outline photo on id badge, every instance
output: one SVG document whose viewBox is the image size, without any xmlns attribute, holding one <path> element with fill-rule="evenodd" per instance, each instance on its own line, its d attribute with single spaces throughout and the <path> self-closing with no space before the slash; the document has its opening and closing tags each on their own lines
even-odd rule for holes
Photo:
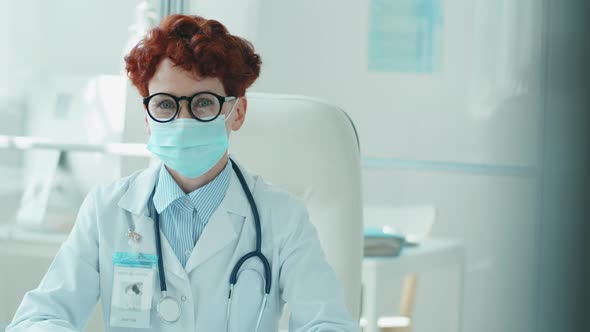
<svg viewBox="0 0 590 332">
<path fill-rule="evenodd" d="M 141 311 L 141 301 L 143 293 L 142 291 L 143 287 L 143 282 L 136 282 L 134 283 L 128 283 L 124 285 L 124 292 L 120 293 L 121 298 L 119 299 L 119 303 L 122 304 L 123 308 L 127 310 L 137 311 Z"/>
</svg>

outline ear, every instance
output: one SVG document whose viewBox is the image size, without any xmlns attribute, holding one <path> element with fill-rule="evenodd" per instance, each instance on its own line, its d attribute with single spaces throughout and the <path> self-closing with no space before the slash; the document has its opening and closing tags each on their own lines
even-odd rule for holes
<svg viewBox="0 0 590 332">
<path fill-rule="evenodd" d="M 246 96 L 242 96 L 238 101 L 238 105 L 236 106 L 235 115 L 233 118 L 231 125 L 231 129 L 234 131 L 238 131 L 244 123 L 247 111 L 247 100 Z"/>
<path fill-rule="evenodd" d="M 146 126 L 146 132 L 148 136 L 151 135 L 151 129 L 149 125 L 147 111 L 144 116 L 145 128 Z"/>
</svg>

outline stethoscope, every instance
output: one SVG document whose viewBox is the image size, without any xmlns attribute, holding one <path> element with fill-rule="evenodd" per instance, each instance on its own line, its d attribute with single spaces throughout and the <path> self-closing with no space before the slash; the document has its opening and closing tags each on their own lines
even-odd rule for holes
<svg viewBox="0 0 590 332">
<path fill-rule="evenodd" d="M 272 275 L 269 262 L 261 250 L 262 233 L 259 213 L 252 195 L 241 171 L 235 162 L 230 158 L 232 167 L 238 178 L 244 192 L 248 200 L 254 219 L 256 234 L 256 245 L 255 250 L 246 254 L 240 258 L 234 267 L 231 273 L 229 282 L 230 286 L 226 312 L 226 316 L 227 330 L 229 331 L 231 312 L 231 304 L 233 291 L 238 279 L 239 270 L 246 261 L 252 258 L 256 257 L 260 260 L 264 267 L 264 279 L 265 283 L 264 296 L 259 311 L 255 331 L 258 330 L 271 288 Z M 181 315 L 181 309 L 180 302 L 175 298 L 167 294 L 167 289 L 164 272 L 160 236 L 159 217 L 158 213 L 155 213 L 154 223 L 158 262 L 161 296 L 156 309 L 159 316 L 165 322 L 172 323 L 177 322 Z"/>
</svg>

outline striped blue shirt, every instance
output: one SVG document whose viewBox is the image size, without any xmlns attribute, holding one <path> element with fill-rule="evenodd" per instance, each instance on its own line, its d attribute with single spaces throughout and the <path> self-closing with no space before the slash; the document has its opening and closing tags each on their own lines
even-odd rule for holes
<svg viewBox="0 0 590 332">
<path fill-rule="evenodd" d="M 231 171 L 230 160 L 220 174 L 207 184 L 188 194 L 184 193 L 163 164 L 160 170 L 153 198 L 148 201 L 148 207 L 152 215 L 157 211 L 160 215 L 160 226 L 181 264 L 185 266 L 193 250 L 208 221 L 223 199 L 229 186 Z"/>
</svg>

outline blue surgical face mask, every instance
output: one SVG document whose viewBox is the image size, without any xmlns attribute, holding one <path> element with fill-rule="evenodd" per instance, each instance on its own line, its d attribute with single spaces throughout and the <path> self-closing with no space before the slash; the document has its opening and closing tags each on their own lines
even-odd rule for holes
<svg viewBox="0 0 590 332">
<path fill-rule="evenodd" d="M 161 159 L 164 164 L 188 178 L 196 178 L 204 174 L 219 162 L 228 149 L 229 143 L 225 122 L 232 114 L 238 102 L 239 98 L 235 102 L 227 116 L 220 115 L 217 119 L 210 122 L 201 122 L 194 119 L 176 119 L 167 123 L 159 123 L 148 117 L 151 133 L 147 146 L 148 150 Z"/>
</svg>

